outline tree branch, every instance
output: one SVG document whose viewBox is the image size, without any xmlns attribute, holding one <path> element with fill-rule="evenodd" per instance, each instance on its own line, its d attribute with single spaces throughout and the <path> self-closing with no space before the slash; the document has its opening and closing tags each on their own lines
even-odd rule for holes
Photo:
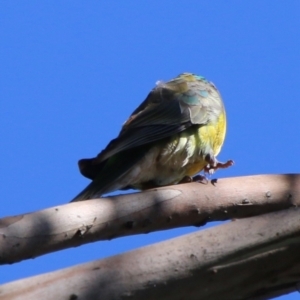
<svg viewBox="0 0 300 300">
<path fill-rule="evenodd" d="M 138 249 L 127 253 L 101 260 L 84 264 L 58 271 L 33 277 L 3 285 L 0 290 L 1 300 L 58 299 L 78 299 L 82 300 L 95 299 L 132 299 L 159 299 L 172 300 L 187 299 L 194 300 L 228 299 L 235 300 L 242 299 L 261 300 L 297 290 L 300 279 L 300 208 L 291 209 L 239 220 Z"/>
<path fill-rule="evenodd" d="M 222 179 L 213 181 L 206 185 L 195 183 L 176 185 L 152 190 L 144 192 L 81 202 L 71 203 L 28 214 L 5 218 L 0 220 L 0 264 L 7 264 L 39 256 L 51 252 L 100 240 L 110 239 L 123 236 L 192 225 L 199 226 L 209 221 L 224 220 L 235 218 L 242 218 L 296 206 L 300 204 L 300 175 L 261 175 Z"/>
</svg>

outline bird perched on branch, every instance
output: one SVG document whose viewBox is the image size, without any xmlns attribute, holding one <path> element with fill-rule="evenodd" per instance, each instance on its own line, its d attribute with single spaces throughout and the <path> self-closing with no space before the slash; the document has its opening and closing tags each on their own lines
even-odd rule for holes
<svg viewBox="0 0 300 300">
<path fill-rule="evenodd" d="M 212 173 L 217 169 L 231 166 L 234 162 L 230 160 L 225 163 L 218 162 L 216 158 L 224 141 L 226 130 L 226 117 L 223 103 L 217 88 L 203 77 L 188 73 L 184 73 L 167 82 L 157 82 L 156 86 L 124 124 L 118 137 L 112 140 L 103 151 L 94 158 L 80 160 L 78 164 L 82 175 L 93 181 L 71 201 L 80 201 L 98 197 L 115 190 L 132 188 L 141 190 L 184 182 L 189 182 L 193 180 L 192 176 L 202 171 Z M 195 176 L 194 181 L 201 180 L 202 176 Z"/>
</svg>

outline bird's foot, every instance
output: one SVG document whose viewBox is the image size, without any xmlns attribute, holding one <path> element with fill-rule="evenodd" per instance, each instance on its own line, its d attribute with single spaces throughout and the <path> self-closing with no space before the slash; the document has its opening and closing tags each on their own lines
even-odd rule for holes
<svg viewBox="0 0 300 300">
<path fill-rule="evenodd" d="M 208 180 L 205 175 L 201 175 L 199 174 L 197 175 L 192 178 L 194 183 L 195 182 L 196 182 L 204 184 L 208 184 Z"/>
<path fill-rule="evenodd" d="M 219 162 L 215 159 L 214 159 L 213 163 L 209 163 L 208 165 L 204 167 L 204 172 L 207 173 L 212 174 L 218 169 L 222 169 L 227 168 L 233 165 L 234 163 L 234 161 L 233 160 L 229 160 L 226 162 L 225 163 Z"/>
<path fill-rule="evenodd" d="M 179 184 L 189 183 L 193 182 L 193 178 L 190 176 L 187 175 L 183 177 L 178 183 Z"/>
<path fill-rule="evenodd" d="M 200 183 L 207 184 L 208 182 L 207 178 L 203 175 L 197 175 L 193 177 L 189 176 L 184 176 L 178 183 L 178 184 L 187 183 L 196 182 Z"/>
</svg>

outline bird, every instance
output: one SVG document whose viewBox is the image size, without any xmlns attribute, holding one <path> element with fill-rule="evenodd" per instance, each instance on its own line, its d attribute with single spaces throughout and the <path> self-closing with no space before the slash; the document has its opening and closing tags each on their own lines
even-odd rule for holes
<svg viewBox="0 0 300 300">
<path fill-rule="evenodd" d="M 202 171 L 212 174 L 216 170 L 234 165 L 231 159 L 224 163 L 218 161 L 216 157 L 219 153 L 224 142 L 226 131 L 226 115 L 224 105 L 220 93 L 214 84 L 203 77 L 190 73 L 183 73 L 168 82 L 157 81 L 155 86 L 150 92 L 144 101 L 138 106 L 124 123 L 118 136 L 109 142 L 105 149 L 100 152 L 96 157 L 79 160 L 78 164 L 81 174 L 91 180 L 90 184 L 77 195 L 71 202 L 98 198 L 113 191 L 132 189 L 143 190 L 181 183 L 195 181 L 201 182 L 205 176 L 199 175 L 192 177 Z"/>
</svg>

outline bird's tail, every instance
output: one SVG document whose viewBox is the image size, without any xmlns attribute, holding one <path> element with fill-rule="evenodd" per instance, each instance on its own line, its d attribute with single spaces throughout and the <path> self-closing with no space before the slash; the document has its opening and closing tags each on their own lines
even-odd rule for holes
<svg viewBox="0 0 300 300">
<path fill-rule="evenodd" d="M 74 202 L 88 200 L 96 197 L 100 197 L 103 193 L 99 187 L 99 183 L 95 183 L 93 180 L 88 186 L 81 191 L 78 195 L 73 198 L 70 202 Z"/>
<path fill-rule="evenodd" d="M 93 159 L 85 159 L 80 161 L 79 164 L 81 172 L 84 176 L 93 180 L 89 185 L 74 198 L 71 202 L 88 200 L 94 198 L 99 197 L 104 194 L 111 192 L 115 190 L 127 188 L 127 183 L 124 188 L 124 182 L 121 180 L 134 165 L 145 155 L 146 151 L 148 151 L 149 145 L 147 144 L 135 148 L 120 152 L 114 155 L 113 156 L 97 165 L 97 161 Z"/>
</svg>

